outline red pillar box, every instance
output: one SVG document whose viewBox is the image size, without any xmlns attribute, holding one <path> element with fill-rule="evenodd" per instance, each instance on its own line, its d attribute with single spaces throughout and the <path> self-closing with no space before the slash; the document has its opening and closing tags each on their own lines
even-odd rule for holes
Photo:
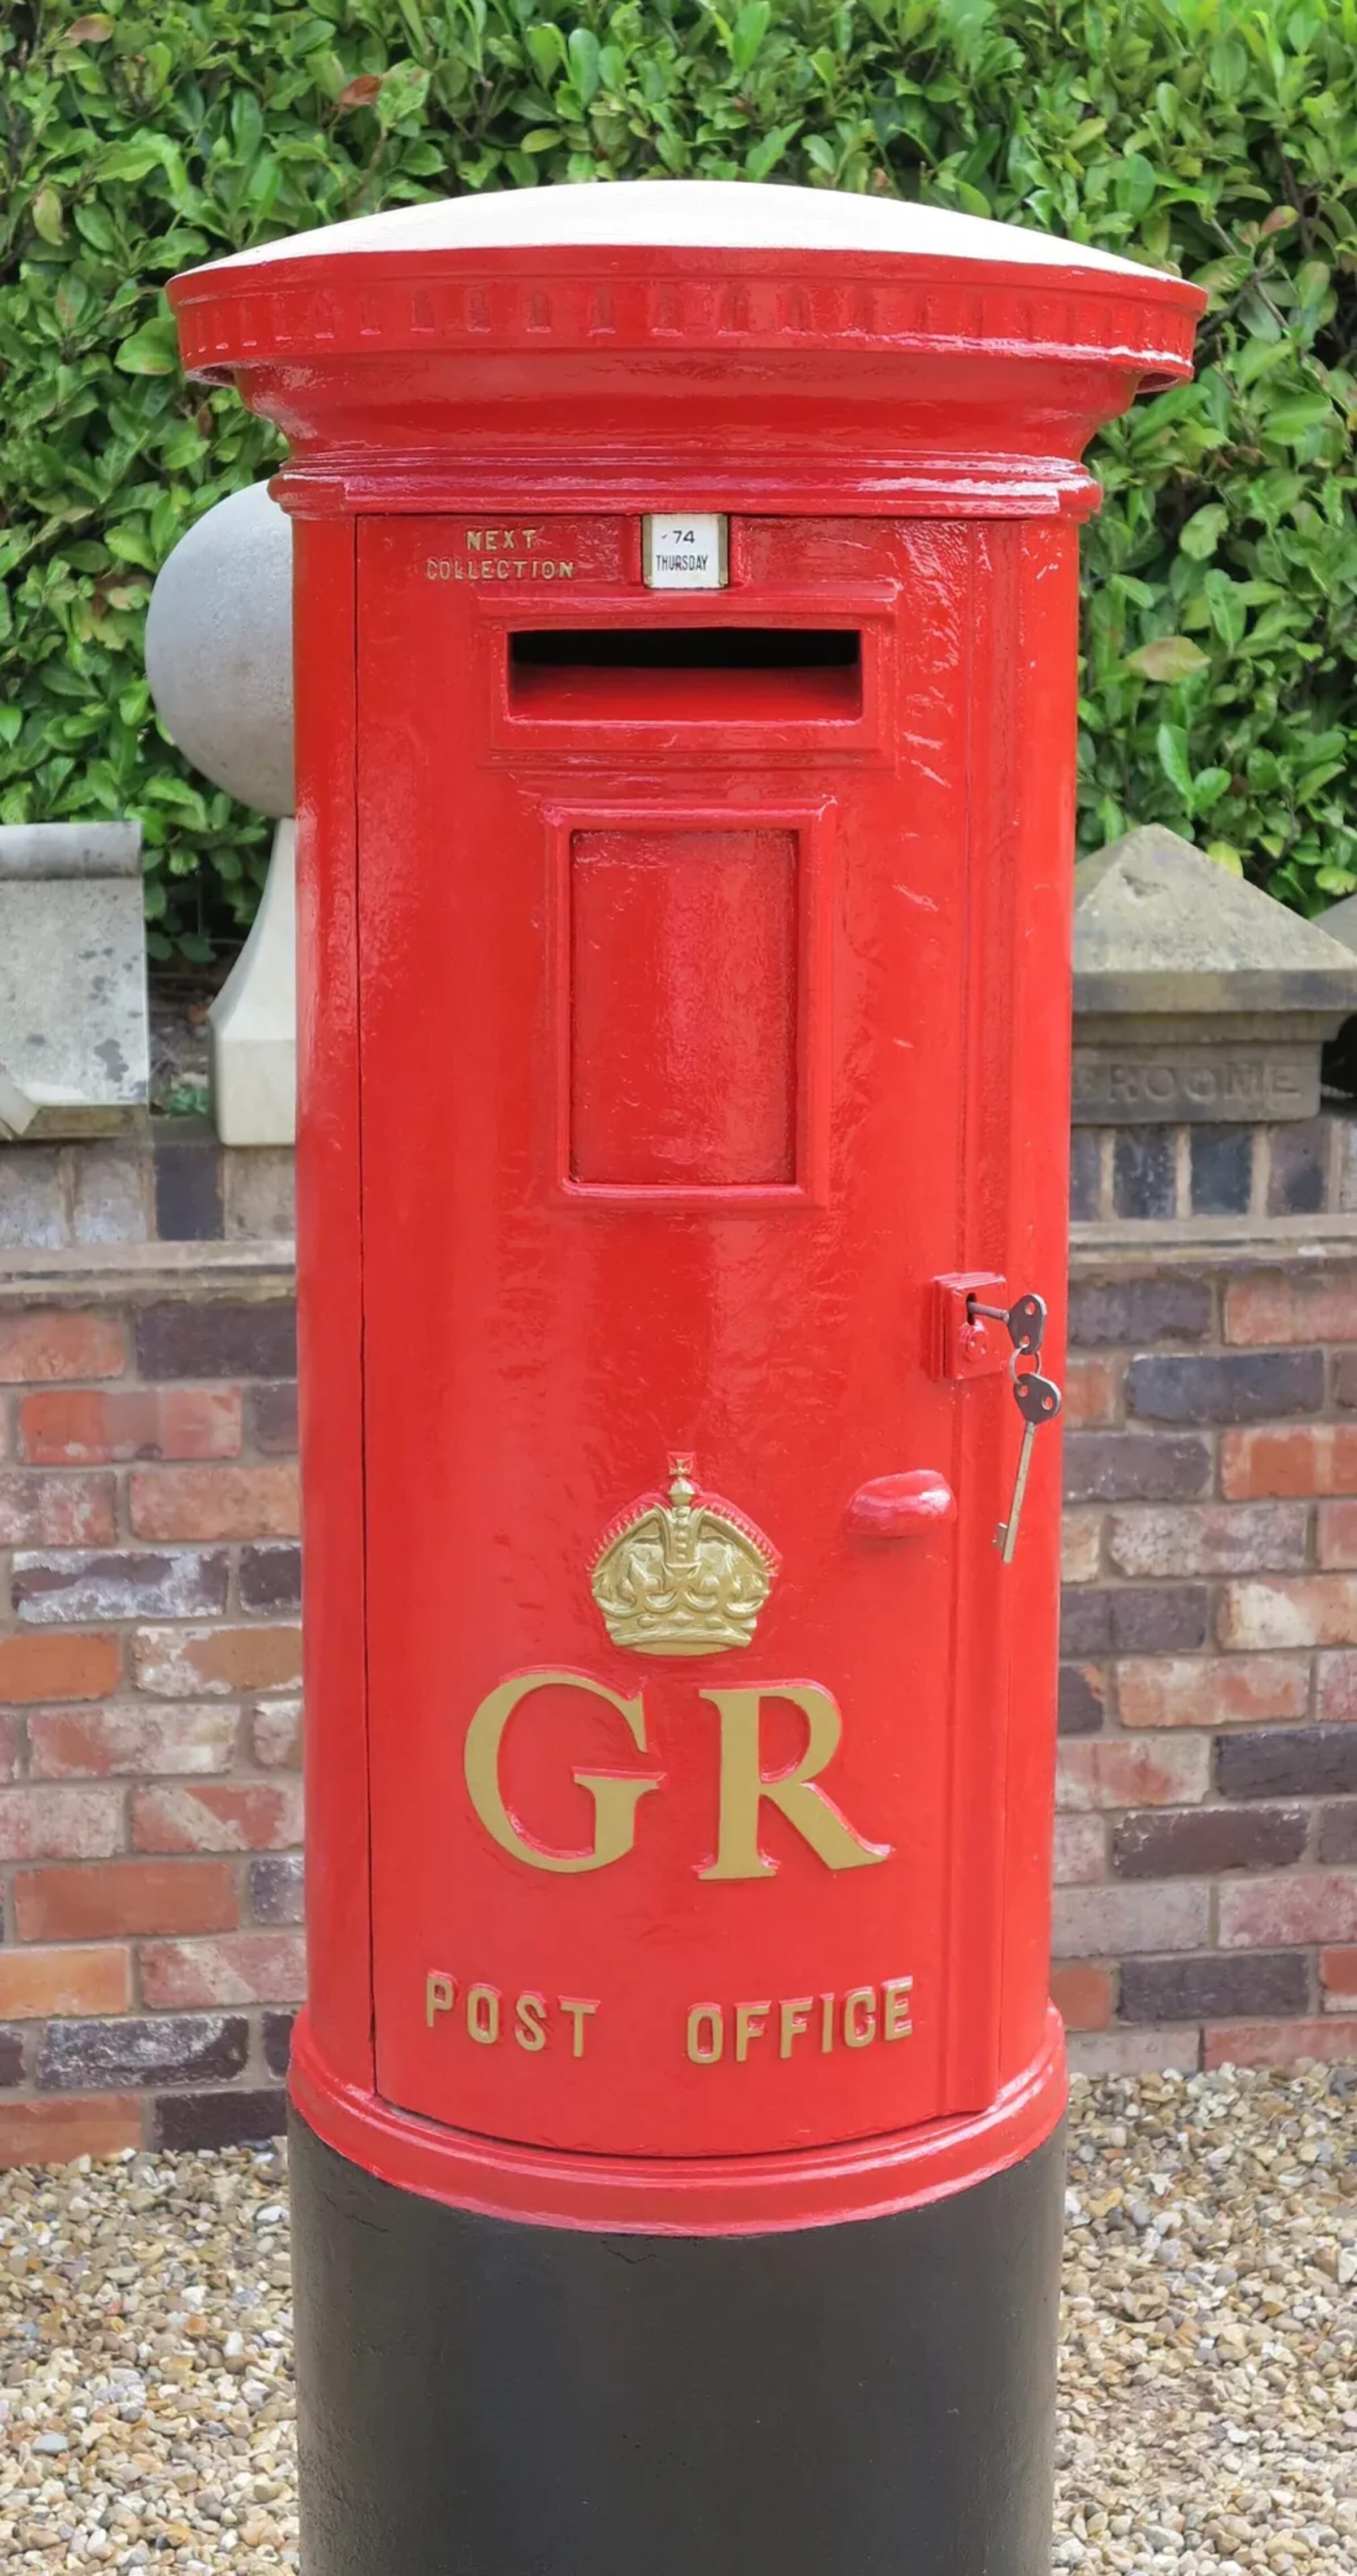
<svg viewBox="0 0 1357 2576">
<path fill-rule="evenodd" d="M 952 215 L 814 192 L 670 183 L 529 192 L 393 212 L 216 263 L 173 288 L 186 365 L 282 425 L 293 455 L 276 489 L 294 514 L 302 957 L 301 1251 L 307 1559 L 311 1995 L 292 2074 L 308 2576 L 839 2575 L 1032 2576 L 1045 2559 L 1064 2070 L 1046 1979 L 1057 1574 L 1059 1314 L 1064 1263 L 1077 526 L 1096 493 L 1078 458 L 1097 424 L 1187 371 L 1197 291 L 1102 253 Z"/>
</svg>

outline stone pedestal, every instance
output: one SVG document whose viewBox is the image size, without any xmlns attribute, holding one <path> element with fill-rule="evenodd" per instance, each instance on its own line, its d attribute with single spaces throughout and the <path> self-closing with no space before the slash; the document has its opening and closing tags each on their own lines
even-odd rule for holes
<svg viewBox="0 0 1357 2576">
<path fill-rule="evenodd" d="M 213 1107 L 217 1129 L 223 1145 L 288 1145 L 295 1136 L 296 1049 L 294 821 L 285 818 L 276 824 L 269 874 L 256 918 L 240 957 L 210 1011 Z"/>
</svg>

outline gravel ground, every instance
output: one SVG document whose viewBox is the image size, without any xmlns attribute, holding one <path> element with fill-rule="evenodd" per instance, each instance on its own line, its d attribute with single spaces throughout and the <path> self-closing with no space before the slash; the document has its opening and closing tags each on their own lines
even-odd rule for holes
<svg viewBox="0 0 1357 2576">
<path fill-rule="evenodd" d="M 1202 2077 L 1163 2076 L 1079 2084 L 1071 2133 L 1055 2567 L 1222 2576 L 1257 2570 L 1272 2576 L 1348 2576 L 1357 2559 L 1357 2064 L 1289 2073 L 1225 2071 Z"/>
<path fill-rule="evenodd" d="M 1203 2576 L 1357 2576 L 1357 2067 L 1079 2082 L 1073 2112 L 1055 2567 Z M 276 2150 L 146 2156 L 0 2176 L 0 2560 L 5 2570 L 150 2567 L 196 2576 L 297 2565 L 284 2169 Z"/>
</svg>

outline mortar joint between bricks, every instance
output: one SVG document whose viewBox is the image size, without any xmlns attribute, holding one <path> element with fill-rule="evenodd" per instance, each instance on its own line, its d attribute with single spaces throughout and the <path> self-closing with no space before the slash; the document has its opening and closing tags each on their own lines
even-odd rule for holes
<svg viewBox="0 0 1357 2576">
<path fill-rule="evenodd" d="M 1265 1219 L 1270 1195 L 1272 1159 L 1270 1130 L 1264 1123 L 1255 1132 L 1255 1146 L 1252 1163 L 1249 1211 L 1250 1217 Z"/>
<path fill-rule="evenodd" d="M 1115 1135 L 1112 1129 L 1102 1129 L 1099 1138 L 1098 1206 L 1099 1218 L 1105 1221 L 1112 1218 L 1114 1210 L 1115 1166 Z"/>
<path fill-rule="evenodd" d="M 1174 1131 L 1175 1215 L 1177 1222 L 1189 1217 L 1193 1214 L 1191 1156 L 1191 1130 L 1186 1124 L 1179 1124 Z"/>
<path fill-rule="evenodd" d="M 1344 1167 L 1344 1138 L 1342 1120 L 1330 1115 L 1324 1122 L 1327 1157 L 1323 1186 L 1324 1192 L 1323 1203 L 1325 1210 L 1340 1210 Z"/>
</svg>

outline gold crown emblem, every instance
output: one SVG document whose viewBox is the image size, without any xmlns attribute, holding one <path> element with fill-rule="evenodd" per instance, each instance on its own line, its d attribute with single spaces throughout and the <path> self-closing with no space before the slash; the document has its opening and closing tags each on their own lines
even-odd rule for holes
<svg viewBox="0 0 1357 2576">
<path fill-rule="evenodd" d="M 700 1655 L 748 1645 L 780 1564 L 779 1554 L 753 1522 L 720 1497 L 700 1490 L 692 1480 L 693 1457 L 675 1452 L 669 1458 L 669 1495 L 647 1493 L 609 1526 L 591 1570 L 592 1593 L 615 1645 L 654 1655 Z"/>
</svg>

